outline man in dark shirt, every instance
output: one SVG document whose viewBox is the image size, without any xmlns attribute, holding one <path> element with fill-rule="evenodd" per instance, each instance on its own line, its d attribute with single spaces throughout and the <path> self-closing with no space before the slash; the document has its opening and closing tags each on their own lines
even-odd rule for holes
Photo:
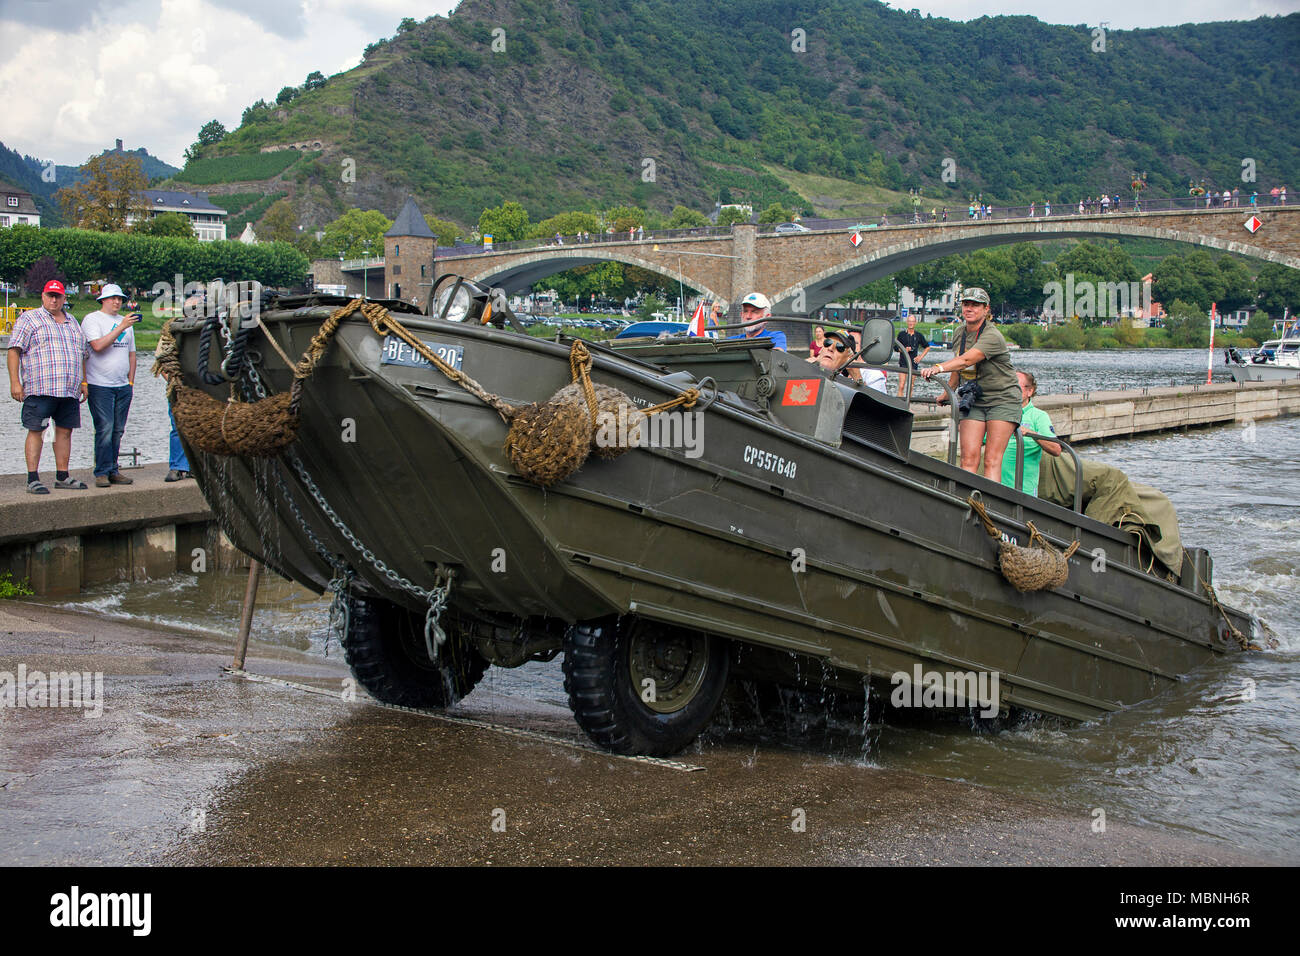
<svg viewBox="0 0 1300 956">
<path fill-rule="evenodd" d="M 906 331 L 898 334 L 897 339 L 899 343 L 907 352 L 911 359 L 912 369 L 919 369 L 920 360 L 929 352 L 932 346 L 923 334 L 916 331 L 916 317 L 910 314 L 906 320 L 907 326 Z M 900 354 L 898 364 L 905 370 L 900 373 L 899 390 L 900 395 L 904 394 L 906 389 L 906 378 L 907 358 Z"/>
</svg>

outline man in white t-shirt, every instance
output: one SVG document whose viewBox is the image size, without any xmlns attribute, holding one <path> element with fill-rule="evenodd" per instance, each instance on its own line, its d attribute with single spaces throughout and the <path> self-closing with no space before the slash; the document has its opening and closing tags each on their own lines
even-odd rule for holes
<svg viewBox="0 0 1300 956">
<path fill-rule="evenodd" d="M 82 328 L 91 349 L 85 364 L 89 408 L 95 427 L 95 483 L 97 487 L 108 487 L 113 484 L 130 484 L 134 481 L 120 473 L 118 459 L 121 440 L 132 398 L 137 359 L 133 327 L 141 317 L 139 313 L 118 316 L 126 297 L 118 284 L 106 284 L 99 297 L 100 310 L 87 315 L 82 322 Z"/>
</svg>

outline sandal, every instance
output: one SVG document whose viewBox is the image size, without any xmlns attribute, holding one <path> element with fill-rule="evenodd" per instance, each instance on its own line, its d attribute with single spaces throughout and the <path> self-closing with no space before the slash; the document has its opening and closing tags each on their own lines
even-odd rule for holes
<svg viewBox="0 0 1300 956">
<path fill-rule="evenodd" d="M 71 476 L 63 480 L 56 479 L 54 483 L 55 487 L 60 489 L 79 490 L 86 490 L 88 486 L 82 481 Z"/>
<path fill-rule="evenodd" d="M 28 493 L 40 495 L 46 495 L 51 494 L 49 490 L 40 480 L 35 480 L 28 483 L 27 488 Z"/>
</svg>

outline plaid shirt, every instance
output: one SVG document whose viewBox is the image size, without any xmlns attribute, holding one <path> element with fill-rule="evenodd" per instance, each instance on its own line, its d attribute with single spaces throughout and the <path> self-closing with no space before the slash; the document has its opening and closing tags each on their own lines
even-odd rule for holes
<svg viewBox="0 0 1300 956">
<path fill-rule="evenodd" d="M 72 312 L 64 311 L 67 321 L 59 324 L 43 306 L 21 313 L 14 327 L 8 347 L 20 349 L 20 378 L 26 395 L 79 398 L 83 379 L 83 361 L 91 349 Z"/>
</svg>

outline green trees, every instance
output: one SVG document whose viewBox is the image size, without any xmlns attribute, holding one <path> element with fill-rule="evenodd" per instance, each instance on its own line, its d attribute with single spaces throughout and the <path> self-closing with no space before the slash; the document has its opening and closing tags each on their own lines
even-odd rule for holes
<svg viewBox="0 0 1300 956">
<path fill-rule="evenodd" d="M 445 246 L 453 246 L 462 236 L 463 230 L 453 222 L 430 216 L 425 216 L 425 222 L 437 238 L 438 245 Z"/>
<path fill-rule="evenodd" d="M 613 227 L 616 233 L 628 231 L 645 225 L 646 211 L 638 206 L 628 205 L 619 205 L 606 210 L 605 215 L 606 224 Z"/>
<path fill-rule="evenodd" d="M 1209 335 L 1209 321 L 1207 315 L 1195 304 L 1178 299 L 1166 307 L 1167 314 L 1164 320 L 1164 325 L 1169 345 L 1173 347 L 1192 347 L 1203 348 L 1208 347 Z"/>
<path fill-rule="evenodd" d="M 793 212 L 778 203 L 774 203 L 762 211 L 759 216 L 758 221 L 761 224 L 776 224 L 791 221 L 793 218 Z"/>
<path fill-rule="evenodd" d="M 1259 310 L 1249 318 L 1244 331 L 1245 335 L 1254 340 L 1257 345 L 1261 344 L 1273 336 L 1273 323 L 1267 314 Z"/>
<path fill-rule="evenodd" d="M 59 201 L 66 221 L 77 227 L 105 231 L 119 231 L 124 230 L 129 213 L 143 214 L 143 203 L 139 195 L 148 185 L 139 156 L 131 156 L 115 153 L 106 153 L 90 159 L 81 169 L 86 177 L 78 185 L 62 189 L 55 195 Z"/>
<path fill-rule="evenodd" d="M 341 256 L 346 259 L 357 259 L 369 255 L 381 255 L 384 248 L 383 235 L 392 225 L 392 221 L 377 210 L 361 210 L 353 207 L 337 219 L 325 226 L 321 244 L 322 253 L 329 257 Z"/>
<path fill-rule="evenodd" d="M 960 257 L 945 257 L 924 263 L 895 273 L 891 278 L 896 291 L 906 287 L 923 300 L 937 299 L 958 280 L 961 264 Z"/>
<path fill-rule="evenodd" d="M 670 214 L 666 223 L 666 229 L 680 229 L 702 227 L 710 225 L 708 218 L 702 213 L 688 208 L 682 205 L 676 205 Z"/>
<path fill-rule="evenodd" d="M 586 212 L 565 212 L 545 220 L 530 228 L 529 234 L 530 238 L 549 238 L 557 234 L 561 236 L 574 236 L 581 232 L 596 233 L 600 231 L 600 220 L 595 214 Z"/>
<path fill-rule="evenodd" d="M 1277 263 L 1265 263 L 1260 269 L 1256 280 L 1257 300 L 1259 306 L 1275 318 L 1280 318 L 1285 310 L 1293 316 L 1300 312 L 1300 271 Z"/>
<path fill-rule="evenodd" d="M 200 146 L 212 145 L 218 142 L 227 134 L 227 130 L 222 123 L 214 119 L 204 125 L 200 130 L 198 136 L 198 142 Z"/>
<path fill-rule="evenodd" d="M 182 213 L 168 212 L 136 223 L 130 231 L 135 234 L 159 237 L 173 237 L 197 240 L 188 218 Z"/>
<path fill-rule="evenodd" d="M 498 242 L 522 240 L 528 236 L 529 216 L 527 211 L 519 202 L 507 201 L 500 206 L 482 210 L 478 223 L 478 232 L 482 235 L 490 235 Z"/>
<path fill-rule="evenodd" d="M 271 205 L 264 216 L 261 224 L 263 232 L 262 239 L 269 241 L 293 242 L 297 238 L 296 229 L 296 219 L 291 204 L 285 199 L 279 199 Z"/>
<path fill-rule="evenodd" d="M 727 228 L 736 223 L 748 223 L 750 220 L 750 214 L 743 209 L 732 205 L 732 207 L 722 209 L 718 215 L 717 226 L 721 228 Z"/>
</svg>

